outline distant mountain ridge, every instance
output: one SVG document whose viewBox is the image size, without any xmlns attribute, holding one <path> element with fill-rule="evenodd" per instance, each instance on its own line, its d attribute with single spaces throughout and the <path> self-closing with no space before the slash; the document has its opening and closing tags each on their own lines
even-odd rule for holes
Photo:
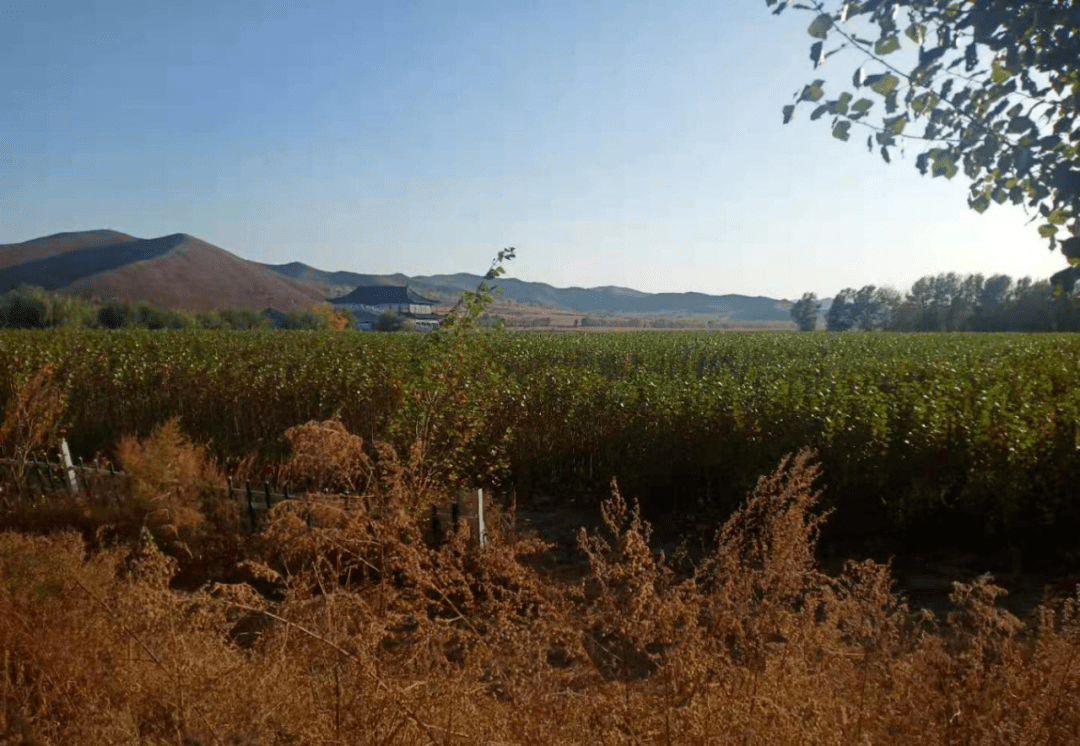
<svg viewBox="0 0 1080 746">
<path fill-rule="evenodd" d="M 615 286 L 558 288 L 548 284 L 504 277 L 495 282 L 503 291 L 501 298 L 529 305 L 547 305 L 583 313 L 696 315 L 718 316 L 743 322 L 790 321 L 791 301 L 735 294 L 715 295 L 694 292 L 676 293 L 651 293 Z M 475 290 L 482 276 L 468 273 L 408 277 L 402 274 L 380 275 L 322 271 L 299 262 L 284 265 L 265 265 L 270 269 L 293 279 L 316 283 L 325 288 L 351 289 L 363 285 L 407 285 L 420 294 L 450 300 L 463 290 Z"/>
<path fill-rule="evenodd" d="M 410 277 L 403 274 L 378 275 L 344 271 L 323 271 L 298 261 L 275 266 L 247 260 L 183 232 L 145 240 L 110 229 L 57 234 L 12 244 L 0 244 L 0 293 L 20 285 L 35 285 L 51 290 L 73 290 L 107 300 L 146 301 L 170 308 L 201 310 L 244 308 L 290 310 L 309 307 L 324 300 L 344 296 L 362 285 L 408 286 L 422 296 L 453 303 L 463 290 L 474 290 L 482 279 L 478 274 L 462 273 Z M 711 316 L 738 322 L 789 322 L 790 301 L 733 294 L 715 295 L 700 293 L 649 293 L 617 286 L 559 288 L 543 283 L 502 277 L 496 283 L 503 291 L 501 298 L 530 306 L 544 306 L 584 314 Z"/>
</svg>

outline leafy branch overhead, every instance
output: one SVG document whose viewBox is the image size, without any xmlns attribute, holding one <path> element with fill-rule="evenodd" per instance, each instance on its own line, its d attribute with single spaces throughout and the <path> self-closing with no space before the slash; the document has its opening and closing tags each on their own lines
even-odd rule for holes
<svg viewBox="0 0 1080 746">
<path fill-rule="evenodd" d="M 961 170 L 970 182 L 969 206 L 981 213 L 994 203 L 1023 205 L 1040 223 L 1038 233 L 1067 257 L 1070 267 L 1054 276 L 1055 285 L 1070 291 L 1080 275 L 1080 6 L 1073 0 L 866 0 L 862 2 L 828 0 L 806 3 L 765 0 L 777 15 L 790 7 L 809 13 L 810 58 L 816 71 L 841 50 L 856 55 L 849 85 L 846 74 L 830 84 L 818 77 L 795 93 L 795 103 L 783 107 L 783 123 L 791 122 L 800 104 L 812 103 L 811 121 L 828 116 L 833 137 L 848 142 L 854 124 L 868 129 L 867 145 L 890 163 L 894 149 L 916 140 L 923 144 L 915 163 L 921 173 L 953 179 Z"/>
</svg>

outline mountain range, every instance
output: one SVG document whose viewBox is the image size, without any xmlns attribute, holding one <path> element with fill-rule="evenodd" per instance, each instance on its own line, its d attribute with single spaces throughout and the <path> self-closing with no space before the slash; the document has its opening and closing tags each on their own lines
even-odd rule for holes
<svg viewBox="0 0 1080 746">
<path fill-rule="evenodd" d="M 0 244 L 0 292 L 22 285 L 39 286 L 49 290 L 70 290 L 105 299 L 152 302 L 165 307 L 193 310 L 248 307 L 287 310 L 309 307 L 324 300 L 339 297 L 362 285 L 408 285 L 414 293 L 450 303 L 464 290 L 474 290 L 482 277 L 467 273 L 410 277 L 403 274 L 379 275 L 317 269 L 298 261 L 274 266 L 248 260 L 182 232 L 146 240 L 108 229 L 57 234 L 13 244 Z M 588 314 L 705 315 L 745 322 L 788 321 L 791 302 L 763 297 L 693 293 L 648 293 L 621 287 L 567 288 L 501 277 L 496 284 L 503 289 L 502 299 L 526 305 L 545 306 Z"/>
<path fill-rule="evenodd" d="M 502 290 L 501 299 L 526 305 L 545 306 L 588 314 L 697 315 L 722 317 L 734 321 L 758 322 L 771 321 L 790 321 L 791 301 L 732 294 L 718 296 L 694 292 L 674 293 L 651 293 L 615 286 L 558 288 L 548 284 L 504 277 L 495 282 Z M 342 271 L 326 272 L 298 262 L 280 265 L 265 265 L 270 269 L 297 281 L 308 283 L 325 291 L 328 297 L 336 297 L 363 285 L 407 285 L 416 293 L 436 300 L 453 301 L 463 290 L 475 290 L 482 277 L 472 273 L 461 273 L 410 277 L 403 274 L 384 275 L 362 274 Z"/>
</svg>

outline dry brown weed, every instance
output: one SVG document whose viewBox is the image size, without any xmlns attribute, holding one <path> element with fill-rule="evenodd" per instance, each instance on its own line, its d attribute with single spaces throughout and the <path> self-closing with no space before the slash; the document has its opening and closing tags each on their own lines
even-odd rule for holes
<svg viewBox="0 0 1080 746">
<path fill-rule="evenodd" d="M 605 529 L 579 537 L 591 570 L 579 584 L 553 581 L 521 560 L 543 546 L 497 534 L 481 548 L 463 530 L 442 544 L 424 535 L 424 505 L 437 498 L 393 468 L 372 481 L 372 495 L 362 511 L 324 497 L 272 508 L 267 528 L 246 547 L 246 575 L 187 591 L 175 590 L 179 561 L 158 549 L 163 538 L 146 529 L 129 543 L 90 551 L 77 534 L 0 534 L 0 742 L 202 744 L 465 744 L 488 743 L 834 744 L 1075 743 L 1080 739 L 1080 598 L 1045 607 L 1029 629 L 994 606 L 998 591 L 988 577 L 955 589 L 956 612 L 943 624 L 912 614 L 894 591 L 888 565 L 851 561 L 837 578 L 818 571 L 813 550 L 823 516 L 816 512 L 816 466 L 803 452 L 766 477 L 718 533 L 714 550 L 690 571 L 650 548 L 650 527 L 616 489 L 604 508 Z"/>
<path fill-rule="evenodd" d="M 53 446 L 61 435 L 61 419 L 67 407 L 68 390 L 59 382 L 55 365 L 49 364 L 22 379 L 16 379 L 13 390 L 7 398 L 0 426 L 0 454 L 8 456 L 14 461 L 8 466 L 13 475 L 13 485 L 20 490 L 19 497 L 23 497 L 21 489 L 26 475 L 26 463 L 36 451 Z"/>
</svg>

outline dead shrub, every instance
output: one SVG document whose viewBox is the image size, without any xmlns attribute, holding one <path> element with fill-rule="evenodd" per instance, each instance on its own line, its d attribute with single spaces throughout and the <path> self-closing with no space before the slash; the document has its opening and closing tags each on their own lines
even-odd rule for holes
<svg viewBox="0 0 1080 746">
<path fill-rule="evenodd" d="M 420 504 L 436 498 L 392 468 L 372 480 L 372 503 L 357 511 L 317 497 L 273 507 L 265 531 L 246 546 L 248 562 L 226 581 L 189 591 L 176 590 L 177 563 L 148 528 L 129 544 L 89 550 L 75 534 L 0 536 L 0 742 L 201 744 L 234 743 L 570 744 L 589 743 L 742 744 L 1075 743 L 1080 735 L 1080 598 L 1045 607 L 1034 627 L 1025 628 L 993 605 L 998 592 L 988 577 L 956 589 L 957 612 L 942 626 L 912 614 L 894 591 L 888 565 L 851 561 L 837 578 L 826 575 L 814 563 L 814 546 L 823 516 L 815 512 L 817 468 L 802 452 L 768 475 L 720 530 L 713 550 L 689 569 L 650 548 L 651 528 L 613 486 L 600 532 L 579 535 L 590 571 L 574 584 L 535 571 L 521 558 L 544 547 L 497 534 L 481 549 L 463 531 L 442 545 L 424 541 Z"/>
<path fill-rule="evenodd" d="M 289 428 L 284 434 L 291 447 L 291 456 L 284 470 L 286 477 L 308 491 L 336 491 L 366 492 L 370 484 L 372 469 L 371 461 L 364 451 L 364 443 L 362 437 L 349 433 L 340 420 L 332 419 L 323 421 L 312 421 Z"/>
<path fill-rule="evenodd" d="M 6 401 L 0 426 L 0 452 L 8 455 L 15 461 L 11 466 L 15 488 L 21 492 L 26 470 L 25 462 L 38 450 L 47 448 L 55 444 L 61 436 L 61 419 L 67 407 L 68 389 L 59 381 L 55 364 L 49 364 L 21 379 L 16 379 Z"/>
<path fill-rule="evenodd" d="M 105 510 L 117 514 L 101 516 L 101 523 L 111 523 L 114 528 L 129 535 L 140 527 L 145 526 L 172 551 L 193 557 L 191 544 L 223 531 L 236 530 L 239 520 L 237 507 L 224 499 L 225 478 L 203 448 L 192 443 L 183 433 L 175 417 L 156 427 L 146 439 L 124 436 L 116 447 L 117 460 L 129 477 L 128 492 L 120 505 Z M 212 532 L 208 518 L 217 530 Z"/>
</svg>

